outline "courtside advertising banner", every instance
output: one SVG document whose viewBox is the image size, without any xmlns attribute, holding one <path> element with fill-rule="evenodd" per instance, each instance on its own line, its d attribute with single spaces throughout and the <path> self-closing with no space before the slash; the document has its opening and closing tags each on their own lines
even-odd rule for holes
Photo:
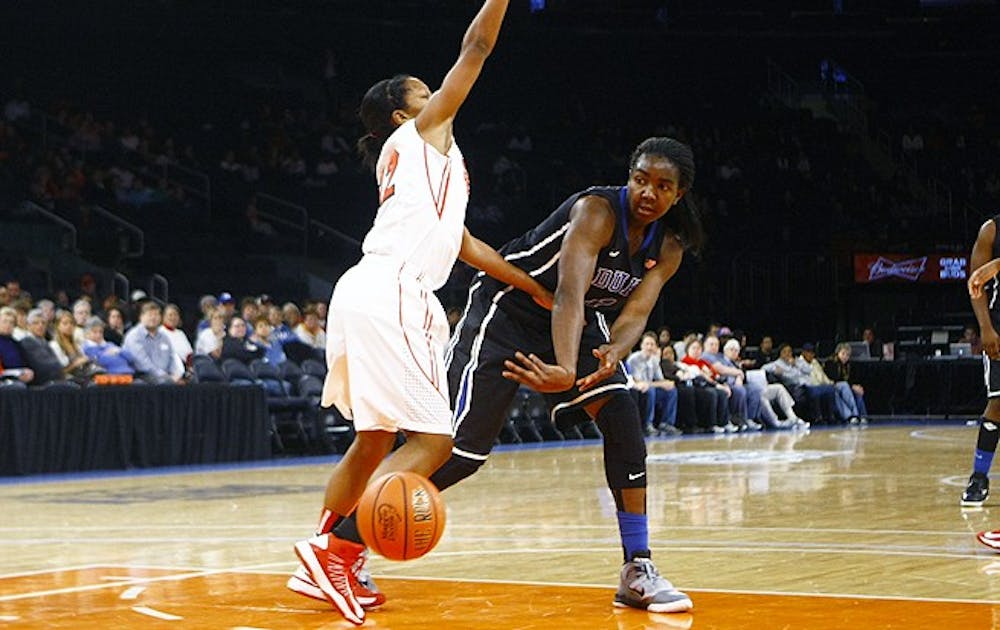
<svg viewBox="0 0 1000 630">
<path fill-rule="evenodd" d="M 922 255 L 859 253 L 854 255 L 854 275 L 856 283 L 924 283 L 965 282 L 968 276 L 968 257 L 964 255 L 936 254 Z"/>
</svg>

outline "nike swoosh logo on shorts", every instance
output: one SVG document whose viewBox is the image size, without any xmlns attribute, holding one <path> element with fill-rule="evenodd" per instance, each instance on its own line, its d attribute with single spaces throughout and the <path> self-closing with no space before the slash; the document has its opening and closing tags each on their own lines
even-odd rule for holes
<svg viewBox="0 0 1000 630">
<path fill-rule="evenodd" d="M 620 250 L 613 250 L 608 252 L 609 257 L 616 257 L 620 254 Z"/>
<path fill-rule="evenodd" d="M 647 473 L 644 472 L 640 472 L 642 473 L 635 473 L 637 474 L 629 473 L 628 476 L 629 480 L 635 480 L 642 477 Z"/>
</svg>

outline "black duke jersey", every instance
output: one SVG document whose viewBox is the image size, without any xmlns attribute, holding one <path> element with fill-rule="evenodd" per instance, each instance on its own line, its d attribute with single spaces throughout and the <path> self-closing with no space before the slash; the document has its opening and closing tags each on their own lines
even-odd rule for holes
<svg viewBox="0 0 1000 630">
<path fill-rule="evenodd" d="M 613 317 L 620 311 L 628 297 L 638 285 L 646 271 L 657 264 L 664 233 L 662 219 L 649 226 L 642 245 L 634 256 L 630 256 L 627 230 L 629 213 L 626 187 L 592 187 L 568 197 L 554 212 L 535 228 L 505 245 L 499 251 L 510 263 L 528 272 L 543 286 L 551 291 L 555 291 L 558 279 L 558 260 L 563 239 L 569 227 L 571 209 L 579 198 L 592 195 L 603 197 L 609 202 L 615 214 L 616 224 L 610 244 L 599 252 L 594 275 L 585 297 L 585 305 Z M 531 298 L 522 292 L 514 291 L 505 299 L 520 302 L 522 306 L 534 305 Z"/>
</svg>

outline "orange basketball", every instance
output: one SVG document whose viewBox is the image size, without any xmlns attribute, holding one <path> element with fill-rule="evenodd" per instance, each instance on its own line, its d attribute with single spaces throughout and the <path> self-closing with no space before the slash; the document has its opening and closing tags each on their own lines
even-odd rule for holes
<svg viewBox="0 0 1000 630">
<path fill-rule="evenodd" d="M 432 549 L 442 536 L 446 520 L 445 507 L 437 489 L 429 480 L 416 473 L 408 472 L 394 472 L 382 476 L 368 486 L 360 500 L 356 513 L 358 530 L 368 547 L 389 560 L 409 560 L 421 557 Z"/>
</svg>

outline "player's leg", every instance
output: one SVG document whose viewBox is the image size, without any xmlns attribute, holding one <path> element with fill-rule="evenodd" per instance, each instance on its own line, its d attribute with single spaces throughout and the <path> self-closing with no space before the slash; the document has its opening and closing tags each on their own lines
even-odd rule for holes
<svg viewBox="0 0 1000 630">
<path fill-rule="evenodd" d="M 656 612 L 682 612 L 692 609 L 692 600 L 660 575 L 652 561 L 649 547 L 648 520 L 646 512 L 646 489 L 647 481 L 645 440 L 638 409 L 633 399 L 624 391 L 593 402 L 586 407 L 587 412 L 595 421 L 603 434 L 605 475 L 617 507 L 617 516 L 625 561 L 620 576 L 620 584 L 614 600 L 616 606 L 629 606 Z"/>
<path fill-rule="evenodd" d="M 449 380 L 455 400 L 453 425 L 454 441 L 449 458 L 429 477 L 437 488 L 443 490 L 474 474 L 486 461 L 506 421 L 508 407 L 516 395 L 518 384 L 502 377 L 503 361 L 513 357 L 514 350 L 506 344 L 498 343 L 492 339 L 480 337 L 473 347 L 471 342 L 456 347 L 449 370 Z M 520 349 L 526 352 L 531 351 L 530 347 Z"/>
<path fill-rule="evenodd" d="M 961 505 L 967 507 L 977 507 L 982 505 L 989 496 L 989 474 L 1000 436 L 1000 374 L 1000 361 L 991 360 L 984 354 L 984 378 L 987 389 L 988 401 L 983 414 L 980 419 L 973 464 L 973 471 L 961 498 Z"/>
</svg>

